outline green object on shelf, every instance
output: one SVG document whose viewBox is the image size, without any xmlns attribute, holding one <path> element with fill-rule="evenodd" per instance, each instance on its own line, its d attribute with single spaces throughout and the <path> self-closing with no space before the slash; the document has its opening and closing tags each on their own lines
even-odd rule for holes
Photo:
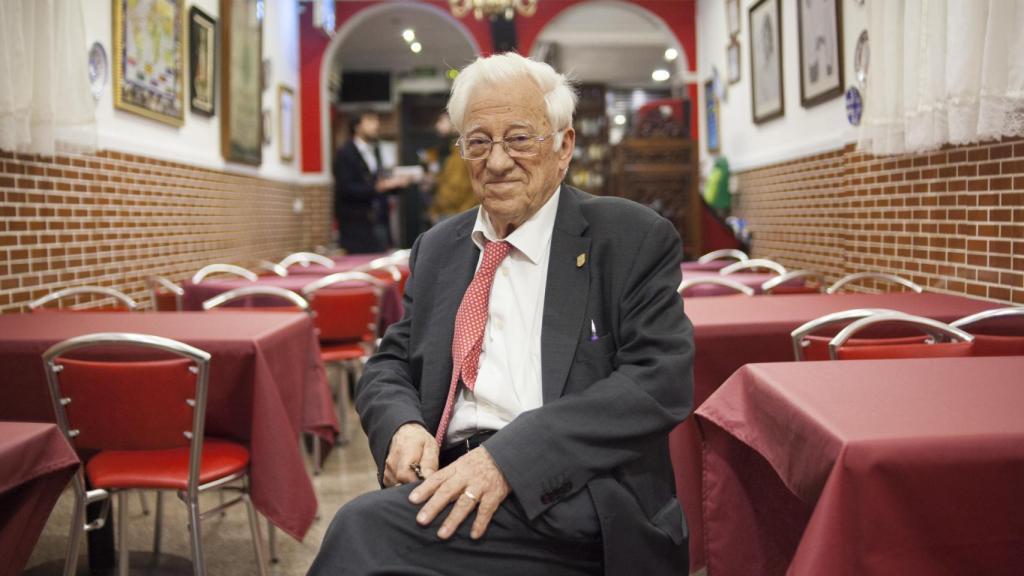
<svg viewBox="0 0 1024 576">
<path fill-rule="evenodd" d="M 728 210 L 731 206 L 731 193 L 729 189 L 729 182 L 730 174 L 728 162 L 724 157 L 719 157 L 715 162 L 707 179 L 704 194 L 704 199 L 711 208 L 718 210 Z"/>
</svg>

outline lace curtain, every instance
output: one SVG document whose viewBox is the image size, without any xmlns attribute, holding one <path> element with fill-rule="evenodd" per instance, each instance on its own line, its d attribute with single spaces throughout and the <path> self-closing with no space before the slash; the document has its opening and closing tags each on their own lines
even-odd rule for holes
<svg viewBox="0 0 1024 576">
<path fill-rule="evenodd" d="M 868 0 L 868 31 L 871 53 L 859 147 L 875 154 L 911 153 L 935 149 L 945 144 L 964 144 L 1024 135 L 1024 0 Z"/>
<path fill-rule="evenodd" d="M 91 152 L 96 148 L 95 107 L 88 80 L 88 63 L 84 21 L 80 0 L 1 0 L 0 5 L 0 150 L 51 155 L 59 151 Z"/>
</svg>

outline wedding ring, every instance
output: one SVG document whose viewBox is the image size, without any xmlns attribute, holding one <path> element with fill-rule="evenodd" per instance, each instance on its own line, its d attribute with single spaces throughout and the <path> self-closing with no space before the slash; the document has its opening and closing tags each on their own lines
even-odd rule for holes
<svg viewBox="0 0 1024 576">
<path fill-rule="evenodd" d="M 464 490 L 463 494 L 472 501 L 475 502 L 478 500 L 478 497 L 472 494 L 469 490 Z"/>
</svg>

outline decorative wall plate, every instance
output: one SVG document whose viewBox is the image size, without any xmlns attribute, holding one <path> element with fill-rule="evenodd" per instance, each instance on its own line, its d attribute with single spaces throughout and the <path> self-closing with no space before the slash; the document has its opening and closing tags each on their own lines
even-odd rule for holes
<svg viewBox="0 0 1024 576">
<path fill-rule="evenodd" d="M 845 94 L 845 98 L 847 117 L 850 124 L 854 126 L 859 126 L 863 111 L 863 103 L 861 94 L 857 87 L 850 87 Z"/>
<path fill-rule="evenodd" d="M 854 64 L 856 80 L 859 88 L 865 90 L 870 58 L 870 50 L 868 37 L 868 33 L 865 29 L 860 35 L 856 44 Z"/>
<path fill-rule="evenodd" d="M 94 42 L 91 46 L 88 55 L 88 72 L 91 91 L 94 99 L 98 101 L 109 77 L 109 64 L 106 52 L 103 46 L 98 42 Z"/>
</svg>

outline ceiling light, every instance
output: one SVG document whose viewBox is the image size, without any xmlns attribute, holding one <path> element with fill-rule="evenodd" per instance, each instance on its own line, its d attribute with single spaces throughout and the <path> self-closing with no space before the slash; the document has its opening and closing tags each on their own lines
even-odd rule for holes
<svg viewBox="0 0 1024 576">
<path fill-rule="evenodd" d="M 614 123 L 617 125 L 624 125 L 626 122 L 626 118 L 623 114 L 619 114 L 614 117 Z"/>
<path fill-rule="evenodd" d="M 477 20 L 482 20 L 485 16 L 491 20 L 495 20 L 499 15 L 510 21 L 517 13 L 523 16 L 531 16 L 536 13 L 538 0 L 449 0 L 450 10 L 458 19 L 472 11 Z"/>
<path fill-rule="evenodd" d="M 673 48 L 667 48 L 664 53 L 664 59 L 667 61 L 675 61 L 678 56 L 678 51 Z"/>
<path fill-rule="evenodd" d="M 652 79 L 658 82 L 662 82 L 667 80 L 670 78 L 670 74 L 668 70 L 662 69 L 657 69 L 652 72 Z"/>
<path fill-rule="evenodd" d="M 408 44 L 414 41 L 416 37 L 414 29 L 405 29 L 402 33 L 402 37 Z"/>
<path fill-rule="evenodd" d="M 410 44 L 410 48 L 413 53 L 420 53 L 422 50 L 422 46 L 420 42 L 416 41 Z"/>
</svg>

